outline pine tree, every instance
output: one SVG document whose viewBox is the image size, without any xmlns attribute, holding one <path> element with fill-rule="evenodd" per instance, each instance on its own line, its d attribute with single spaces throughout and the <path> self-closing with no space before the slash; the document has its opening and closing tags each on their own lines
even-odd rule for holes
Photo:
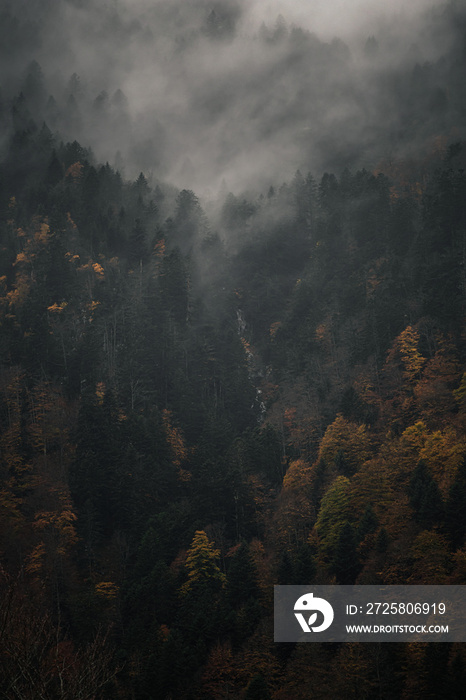
<svg viewBox="0 0 466 700">
<path fill-rule="evenodd" d="M 332 569 L 336 576 L 337 582 L 342 585 L 349 585 L 353 584 L 360 570 L 360 564 L 358 558 L 356 537 L 353 526 L 347 521 L 341 529 L 335 549 L 332 564 Z"/>
<path fill-rule="evenodd" d="M 233 608 L 258 597 L 259 591 L 257 580 L 257 574 L 246 543 L 242 543 L 232 557 L 227 576 L 226 591 L 227 600 Z"/>
<path fill-rule="evenodd" d="M 454 481 L 450 488 L 445 506 L 445 528 L 455 549 L 462 546 L 466 532 L 466 457 L 462 462 L 459 467 Z"/>
<path fill-rule="evenodd" d="M 128 244 L 128 260 L 131 265 L 138 267 L 146 260 L 148 252 L 146 231 L 141 219 L 137 218 L 134 226 L 130 234 Z"/>
<path fill-rule="evenodd" d="M 58 160 L 55 150 L 53 150 L 50 159 L 47 169 L 46 182 L 48 186 L 53 187 L 59 182 L 60 182 L 64 175 L 63 165 Z"/>
<path fill-rule="evenodd" d="M 441 494 L 436 482 L 431 475 L 424 460 L 420 460 L 413 474 L 410 482 L 408 496 L 409 494 L 410 504 L 413 508 L 415 512 L 415 518 L 421 525 L 428 528 L 443 520 L 444 510 L 444 506 Z"/>
<path fill-rule="evenodd" d="M 376 531 L 378 524 L 378 519 L 373 509 L 372 504 L 368 504 L 365 510 L 362 518 L 357 529 L 357 536 L 360 541 L 364 540 L 367 535 L 372 533 Z"/>
<path fill-rule="evenodd" d="M 248 685 L 244 696 L 245 700 L 270 700 L 272 696 L 271 695 L 266 682 L 262 674 L 256 674 L 251 680 Z"/>
</svg>

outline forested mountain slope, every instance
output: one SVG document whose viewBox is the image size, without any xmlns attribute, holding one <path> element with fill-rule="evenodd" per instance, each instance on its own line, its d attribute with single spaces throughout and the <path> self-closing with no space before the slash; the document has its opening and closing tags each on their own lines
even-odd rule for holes
<svg viewBox="0 0 466 700">
<path fill-rule="evenodd" d="M 466 144 L 460 129 L 464 115 L 464 91 L 457 79 L 466 58 L 458 33 L 433 64 L 416 67 L 416 96 L 396 118 L 407 130 L 397 135 L 392 159 L 353 133 L 354 160 L 343 155 L 334 173 L 310 162 L 284 183 L 262 172 L 256 185 L 204 197 L 168 178 L 171 167 L 152 168 L 132 179 L 99 158 L 81 136 L 108 124 L 109 112 L 82 112 L 78 123 L 47 90 L 58 80 L 45 74 L 38 62 L 5 73 L 7 97 L 1 106 L 0 223 L 0 696 L 7 698 L 332 698 L 461 698 L 466 673 L 463 645 L 341 644 L 278 645 L 273 643 L 273 583 L 435 584 L 466 583 L 466 384 L 465 361 Z M 275 51 L 281 41 L 284 74 L 299 41 L 325 44 L 280 21 L 254 38 Z M 215 14 L 191 41 L 235 42 L 237 17 L 231 4 L 221 23 Z M 399 65 L 383 88 L 397 105 L 400 86 L 413 80 Z M 2 11 L 23 42 L 36 36 L 32 24 L 20 20 L 10 8 Z M 124 95 L 114 95 L 111 109 L 122 109 Z M 333 56 L 344 49 L 336 42 L 325 50 Z M 445 77 L 450 85 L 443 98 L 437 90 Z M 339 153 L 323 147 L 327 163 Z M 296 99 L 307 113 L 309 97 Z M 76 110 L 70 92 L 66 110 Z M 129 171 L 139 159 L 133 150 Z M 79 88 L 76 74 L 67 83 Z M 375 52 L 375 38 L 365 48 Z"/>
</svg>

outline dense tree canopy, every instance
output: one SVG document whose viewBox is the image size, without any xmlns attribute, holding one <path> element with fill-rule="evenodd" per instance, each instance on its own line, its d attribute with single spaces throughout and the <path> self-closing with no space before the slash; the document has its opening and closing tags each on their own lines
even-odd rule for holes
<svg viewBox="0 0 466 700">
<path fill-rule="evenodd" d="M 317 174 L 298 170 L 290 181 L 254 191 L 208 197 L 168 184 L 159 173 L 142 172 L 131 181 L 109 163 L 101 164 L 84 142 L 62 140 L 60 127 L 80 133 L 82 85 L 76 73 L 68 80 L 65 103 L 48 94 L 48 75 L 33 61 L 19 80 L 9 80 L 10 102 L 0 106 L 5 136 L 0 145 L 0 696 L 7 698 L 276 698 L 340 697 L 401 698 L 459 696 L 465 680 L 465 652 L 457 645 L 303 645 L 286 649 L 272 643 L 273 584 L 335 583 L 339 584 L 466 583 L 466 410 L 465 335 L 466 143 L 460 140 L 433 146 L 429 159 L 381 163 Z M 264 28 L 255 39 L 293 59 L 300 72 L 309 53 L 328 51 L 328 61 L 345 62 L 348 49 L 339 42 L 327 46 L 279 18 L 273 29 Z M 434 66 L 424 65 L 415 76 L 416 96 L 430 109 L 429 130 L 449 113 L 451 99 L 464 111 L 464 86 L 459 97 L 432 88 Z M 239 10 L 235 3 L 213 3 L 199 32 L 203 41 L 226 46 L 233 40 Z M 123 118 L 129 102 L 121 91 L 94 97 L 92 125 Z M 28 37 L 34 46 L 35 26 L 21 22 L 2 9 L 1 35 L 14 53 L 13 37 Z M 420 116 L 413 94 L 406 103 L 406 129 Z M 378 41 L 370 36 L 364 51 L 376 61 Z M 397 74 L 392 90 L 404 92 L 406 80 Z M 461 60 L 453 48 L 444 61 Z M 439 677 L 430 678 L 434 661 Z"/>
</svg>

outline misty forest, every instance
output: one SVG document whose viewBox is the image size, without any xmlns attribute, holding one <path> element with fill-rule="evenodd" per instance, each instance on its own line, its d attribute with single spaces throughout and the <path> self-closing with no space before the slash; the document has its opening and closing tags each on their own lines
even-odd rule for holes
<svg viewBox="0 0 466 700">
<path fill-rule="evenodd" d="M 466 8 L 462 2 L 419 0 L 404 8 L 398 3 L 355 2 L 345 15 L 339 3 L 250 0 L 42 0 L 0 0 L 0 697 L 9 700 L 155 700 L 462 699 L 466 682 L 466 650 L 461 643 L 273 643 L 273 585 L 281 584 L 466 584 Z"/>
</svg>

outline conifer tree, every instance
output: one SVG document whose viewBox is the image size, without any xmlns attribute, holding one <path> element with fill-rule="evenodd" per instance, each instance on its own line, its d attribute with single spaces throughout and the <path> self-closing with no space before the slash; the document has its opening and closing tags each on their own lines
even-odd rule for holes
<svg viewBox="0 0 466 700">
<path fill-rule="evenodd" d="M 466 458 L 464 458 L 458 469 L 455 479 L 449 490 L 445 506 L 445 527 L 454 548 L 462 546 L 466 532 Z"/>
<path fill-rule="evenodd" d="M 244 696 L 245 700 L 268 700 L 272 697 L 269 690 L 266 682 L 262 674 L 256 674 L 251 680 L 248 685 Z"/>
<path fill-rule="evenodd" d="M 343 526 L 340 532 L 333 556 L 332 569 L 336 576 L 337 583 L 344 585 L 349 585 L 354 583 L 360 569 L 360 564 L 358 558 L 356 537 L 353 526 L 347 521 Z"/>
<path fill-rule="evenodd" d="M 443 500 L 438 487 L 429 470 L 424 460 L 420 460 L 412 476 L 409 487 L 409 493 L 410 503 L 415 511 L 415 517 L 422 526 L 429 527 L 443 520 L 444 508 Z"/>
<path fill-rule="evenodd" d="M 228 571 L 226 587 L 226 593 L 228 601 L 234 608 L 250 600 L 257 598 L 259 591 L 256 578 L 256 572 L 246 544 L 242 543 L 234 554 Z"/>
</svg>

